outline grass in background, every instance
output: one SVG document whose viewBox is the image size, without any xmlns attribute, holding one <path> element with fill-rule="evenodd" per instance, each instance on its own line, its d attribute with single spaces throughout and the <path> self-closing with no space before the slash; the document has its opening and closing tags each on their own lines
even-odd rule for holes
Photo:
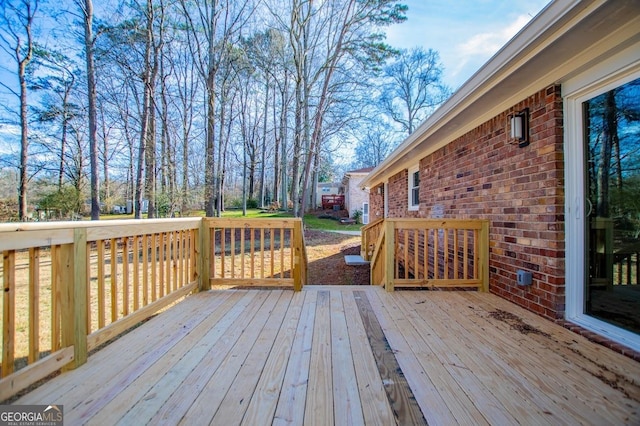
<svg viewBox="0 0 640 426">
<path fill-rule="evenodd" d="M 313 215 L 305 215 L 303 222 L 307 228 L 312 229 L 331 231 L 339 230 L 348 231 L 359 231 L 362 225 L 361 224 L 343 225 L 337 220 L 325 218 L 319 218 Z M 275 217 L 280 218 L 293 217 L 290 212 L 284 212 L 280 211 L 274 212 L 265 211 L 257 209 L 248 209 L 245 217 L 250 218 L 260 218 Z M 242 210 L 228 210 L 223 213 L 223 217 L 238 218 L 243 217 Z"/>
<path fill-rule="evenodd" d="M 305 215 L 303 222 L 307 228 L 312 229 L 330 231 L 342 230 L 343 231 L 359 231 L 362 226 L 361 224 L 342 225 L 338 220 L 323 218 L 319 218 L 313 215 Z M 247 209 L 247 213 L 244 217 L 242 209 L 228 209 L 222 213 L 222 217 L 235 218 L 268 218 L 272 217 L 277 218 L 281 218 L 294 217 L 290 212 L 278 211 L 269 211 L 257 209 Z M 133 219 L 133 214 L 104 214 L 99 217 L 103 220 L 126 219 Z M 204 211 L 192 211 L 189 216 L 196 217 L 205 217 Z M 142 218 L 147 218 L 145 213 Z"/>
<path fill-rule="evenodd" d="M 304 220 L 305 225 L 310 229 L 326 230 L 333 231 L 337 230 L 346 231 L 359 231 L 362 226 L 361 224 L 352 224 L 346 225 L 342 224 L 337 220 L 330 219 L 324 218 L 319 218 L 313 215 L 305 215 Z"/>
</svg>

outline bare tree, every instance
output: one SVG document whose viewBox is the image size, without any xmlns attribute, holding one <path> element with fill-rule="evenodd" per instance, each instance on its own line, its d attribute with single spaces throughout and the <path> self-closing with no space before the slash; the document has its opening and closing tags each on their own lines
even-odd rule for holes
<svg viewBox="0 0 640 426">
<path fill-rule="evenodd" d="M 93 31 L 93 18 L 94 12 L 92 0 L 75 0 L 82 13 L 84 25 L 84 44 L 86 64 L 87 80 L 88 108 L 89 146 L 90 156 L 91 220 L 99 220 L 100 216 L 100 204 L 99 183 L 98 160 L 97 125 L 97 102 L 96 79 L 96 69 L 94 61 L 94 47 L 95 39 Z"/>
<path fill-rule="evenodd" d="M 241 29 L 254 10 L 249 0 L 238 1 L 230 0 L 214 0 L 207 2 L 198 2 L 194 3 L 186 0 L 180 0 L 181 7 L 186 21 L 186 30 L 189 48 L 200 76 L 205 83 L 207 116 L 206 122 L 205 167 L 205 214 L 209 217 L 214 216 L 215 200 L 215 184 L 216 120 L 216 79 L 227 45 L 237 38 Z"/>
<path fill-rule="evenodd" d="M 308 202 L 309 180 L 314 169 L 312 165 L 317 164 L 315 158 L 320 154 L 322 141 L 324 120 L 327 111 L 332 107 L 334 95 L 333 83 L 342 66 L 349 63 L 356 63 L 372 69 L 391 53 L 390 47 L 381 42 L 384 37 L 374 32 L 377 27 L 403 21 L 405 17 L 406 6 L 398 5 L 391 1 L 366 1 L 350 0 L 346 2 L 330 1 L 321 4 L 325 10 L 318 14 L 321 19 L 317 26 L 326 32 L 323 37 L 312 37 L 313 40 L 322 40 L 322 44 L 313 43 L 310 47 L 319 65 L 309 79 L 310 83 L 317 83 L 317 103 L 315 107 L 309 151 L 303 171 L 302 202 L 300 210 L 295 212 L 298 216 L 302 216 Z"/>
<path fill-rule="evenodd" d="M 38 9 L 38 0 L 22 0 L 18 2 L 2 2 L 0 12 L 0 44 L 1 48 L 13 58 L 17 65 L 17 74 L 19 82 L 19 95 L 10 87 L 4 83 L 0 84 L 19 97 L 20 109 L 20 127 L 21 133 L 20 142 L 19 180 L 18 199 L 19 208 L 18 217 L 21 222 L 27 219 L 28 164 L 29 152 L 28 123 L 28 99 L 26 73 L 33 56 L 34 41 L 33 32 L 34 19 Z"/>
<path fill-rule="evenodd" d="M 378 124 L 362 131 L 355 149 L 355 156 L 356 160 L 353 165 L 354 168 L 374 167 L 381 163 L 396 146 L 392 132 L 388 127 L 379 123 Z"/>
<path fill-rule="evenodd" d="M 386 81 L 381 98 L 381 107 L 407 134 L 411 134 L 417 127 L 433 110 L 450 96 L 451 90 L 442 81 L 443 66 L 440 62 L 438 52 L 431 49 L 425 50 L 419 46 L 410 50 L 401 50 L 395 60 L 384 69 L 384 77 Z"/>
</svg>

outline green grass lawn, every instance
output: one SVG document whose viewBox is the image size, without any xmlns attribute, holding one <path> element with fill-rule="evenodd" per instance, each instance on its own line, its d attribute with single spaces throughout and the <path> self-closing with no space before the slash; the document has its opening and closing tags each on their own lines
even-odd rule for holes
<svg viewBox="0 0 640 426">
<path fill-rule="evenodd" d="M 360 224 L 346 225 L 342 225 L 339 221 L 325 218 L 319 218 L 313 215 L 305 215 L 303 220 L 306 227 L 310 229 L 327 230 L 359 231 L 362 225 Z M 248 209 L 246 216 L 248 218 L 258 218 L 277 217 L 279 218 L 292 217 L 291 213 L 282 211 L 274 212 L 270 212 L 257 209 Z M 244 216 L 241 209 L 236 210 L 227 210 L 223 213 L 223 217 L 239 218 Z"/>
<path fill-rule="evenodd" d="M 345 225 L 336 220 L 324 218 L 319 218 L 313 215 L 305 215 L 303 222 L 307 228 L 312 229 L 332 231 L 332 230 L 353 231 L 359 231 L 362 226 L 361 224 Z M 273 212 L 257 209 L 247 209 L 247 213 L 244 217 L 251 218 L 267 218 L 271 217 L 280 218 L 293 217 L 290 212 L 277 211 Z M 231 218 L 239 218 L 243 217 L 242 209 L 227 209 L 221 216 Z M 105 214 L 100 217 L 102 220 L 123 219 L 133 219 L 133 215 L 121 215 L 123 214 L 109 215 Z M 193 211 L 190 216 L 196 216 L 203 217 L 205 211 Z M 142 218 L 146 218 L 145 214 Z"/>
</svg>

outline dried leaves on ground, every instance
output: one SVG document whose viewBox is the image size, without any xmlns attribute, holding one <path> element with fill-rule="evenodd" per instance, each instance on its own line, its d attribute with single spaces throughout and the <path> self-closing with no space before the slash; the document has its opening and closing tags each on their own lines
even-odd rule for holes
<svg viewBox="0 0 640 426">
<path fill-rule="evenodd" d="M 369 265 L 353 266 L 346 265 L 344 255 L 360 255 L 361 236 L 346 235 L 332 232 L 313 230 L 306 230 L 305 235 L 308 263 L 308 285 L 369 285 Z"/>
</svg>

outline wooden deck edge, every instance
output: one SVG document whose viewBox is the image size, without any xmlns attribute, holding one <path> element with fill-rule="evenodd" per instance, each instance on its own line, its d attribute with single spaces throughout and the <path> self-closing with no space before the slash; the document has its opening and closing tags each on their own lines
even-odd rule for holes
<svg viewBox="0 0 640 426">
<path fill-rule="evenodd" d="M 226 278 L 211 278 L 210 281 L 211 285 L 246 286 L 250 286 L 265 287 L 274 286 L 278 287 L 283 286 L 291 286 L 293 289 L 294 283 L 294 278 L 278 278 L 274 279 L 246 278 L 242 279 Z"/>
<path fill-rule="evenodd" d="M 51 374 L 59 370 L 74 360 L 74 346 L 70 346 L 57 351 L 22 369 L 0 380 L 0 401 L 4 401 L 33 384 L 45 378 Z"/>
</svg>

